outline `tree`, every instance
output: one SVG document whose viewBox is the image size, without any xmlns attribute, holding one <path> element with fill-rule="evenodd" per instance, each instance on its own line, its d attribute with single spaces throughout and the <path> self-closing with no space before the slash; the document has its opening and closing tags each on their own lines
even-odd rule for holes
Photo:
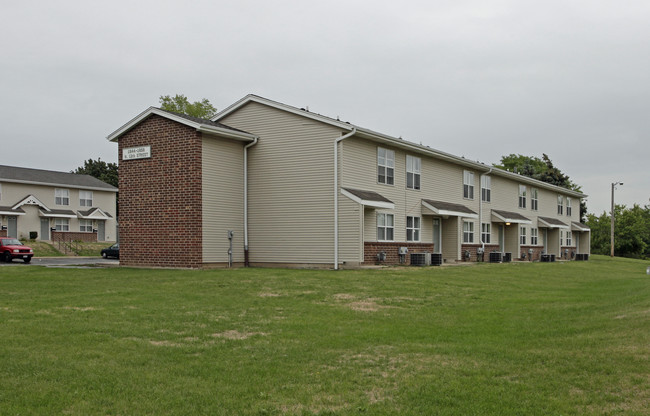
<svg viewBox="0 0 650 416">
<path fill-rule="evenodd" d="M 79 167 L 71 173 L 82 174 L 86 174 L 94 177 L 117 188 L 118 186 L 118 165 L 115 163 L 108 163 L 98 158 L 96 161 L 91 159 L 86 160 L 83 167 Z"/>
<path fill-rule="evenodd" d="M 159 100 L 161 109 L 173 112 L 180 113 L 199 118 L 208 119 L 215 115 L 217 111 L 211 104 L 208 99 L 204 98 L 191 104 L 185 95 L 177 94 L 173 97 L 168 96 L 170 95 L 162 96 L 161 95 Z"/>
<path fill-rule="evenodd" d="M 640 207 L 637 203 L 631 208 L 627 208 L 623 205 L 615 205 L 615 252 L 617 256 L 637 258 L 646 258 L 650 257 L 650 206 Z M 598 254 L 610 254 L 611 237 L 610 235 L 611 217 L 605 212 L 599 216 L 589 213 L 586 224 L 591 228 L 591 248 L 593 253 Z"/>
<path fill-rule="evenodd" d="M 563 173 L 556 167 L 553 164 L 549 157 L 545 154 L 542 155 L 542 159 L 532 156 L 527 156 L 516 154 L 509 154 L 511 155 L 501 157 L 501 164 L 495 164 L 496 167 L 509 171 L 518 173 L 522 175 L 561 187 L 580 192 L 582 188 L 570 180 L 569 176 Z M 580 200 L 580 217 L 581 221 L 585 220 L 587 213 L 586 201 Z"/>
</svg>

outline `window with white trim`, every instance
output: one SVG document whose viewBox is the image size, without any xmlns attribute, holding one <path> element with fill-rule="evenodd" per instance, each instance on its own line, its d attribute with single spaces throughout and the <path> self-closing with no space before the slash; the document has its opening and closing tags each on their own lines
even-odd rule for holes
<svg viewBox="0 0 650 416">
<path fill-rule="evenodd" d="M 570 231 L 566 231 L 566 245 L 568 246 L 572 246 L 572 232 Z"/>
<path fill-rule="evenodd" d="M 491 200 L 491 177 L 489 176 L 481 176 L 481 197 L 483 202 L 490 202 Z"/>
<path fill-rule="evenodd" d="M 566 214 L 567 216 L 571 216 L 572 212 L 571 202 L 571 198 L 569 197 L 567 197 L 566 200 Z"/>
<path fill-rule="evenodd" d="M 80 232 L 92 232 L 93 230 L 93 224 L 92 220 L 85 219 L 81 219 L 79 220 L 80 228 Z"/>
<path fill-rule="evenodd" d="M 521 208 L 526 208 L 526 186 L 524 185 L 519 185 L 519 190 L 518 207 Z"/>
<path fill-rule="evenodd" d="M 55 230 L 65 232 L 69 231 L 69 219 L 65 218 L 56 218 L 54 222 L 55 222 Z"/>
<path fill-rule="evenodd" d="M 418 242 L 420 241 L 421 221 L 421 217 L 410 216 L 406 216 L 406 240 L 409 241 Z"/>
<path fill-rule="evenodd" d="M 474 241 L 474 222 L 464 221 L 463 224 L 463 243 L 473 243 Z"/>
<path fill-rule="evenodd" d="M 481 238 L 482 242 L 486 244 L 490 244 L 491 242 L 491 224 L 489 223 L 482 223 L 481 226 Z"/>
<path fill-rule="evenodd" d="M 393 185 L 394 183 L 395 154 L 394 150 L 390 150 L 382 148 L 378 148 L 378 157 L 377 161 L 378 165 L 378 183 Z"/>
<path fill-rule="evenodd" d="M 69 195 L 70 193 L 68 189 L 55 188 L 55 205 L 61 205 L 66 206 L 70 205 L 70 200 Z"/>
<path fill-rule="evenodd" d="M 406 177 L 407 181 L 406 185 L 408 189 L 420 190 L 421 168 L 421 158 L 408 155 L 406 157 Z"/>
<path fill-rule="evenodd" d="M 531 210 L 536 211 L 538 210 L 538 190 L 535 188 L 531 188 L 530 192 L 531 202 Z"/>
<path fill-rule="evenodd" d="M 377 241 L 394 241 L 394 215 L 385 213 L 377 213 Z"/>
<path fill-rule="evenodd" d="M 531 245 L 537 245 L 538 243 L 538 228 L 531 228 Z"/>
<path fill-rule="evenodd" d="M 93 205 L 93 193 L 92 191 L 88 191 L 80 190 L 79 193 L 79 205 L 82 207 L 92 207 Z"/>
<path fill-rule="evenodd" d="M 463 174 L 463 197 L 467 199 L 474 199 L 474 173 L 470 171 L 465 170 Z"/>
<path fill-rule="evenodd" d="M 524 226 L 520 226 L 520 244 L 522 245 L 526 245 L 526 227 Z"/>
<path fill-rule="evenodd" d="M 558 195 L 557 201 L 558 199 L 557 206 L 557 211 L 558 215 L 562 215 L 563 213 L 563 197 L 562 195 Z"/>
</svg>

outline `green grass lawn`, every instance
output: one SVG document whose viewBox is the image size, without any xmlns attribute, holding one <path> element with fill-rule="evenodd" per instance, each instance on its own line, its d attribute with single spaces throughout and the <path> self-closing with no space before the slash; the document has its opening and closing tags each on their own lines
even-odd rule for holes
<svg viewBox="0 0 650 416">
<path fill-rule="evenodd" d="M 473 267 L 401 268 L 386 270 L 331 271 L 252 269 L 200 271 L 117 269 L 58 269 L 33 266 L 0 267 L 0 415 L 56 414 L 88 415 L 195 414 L 218 415 L 346 415 L 350 414 L 463 415 L 649 415 L 650 394 L 650 276 L 646 275 L 647 262 L 594 256 L 589 262 L 482 265 Z"/>
</svg>

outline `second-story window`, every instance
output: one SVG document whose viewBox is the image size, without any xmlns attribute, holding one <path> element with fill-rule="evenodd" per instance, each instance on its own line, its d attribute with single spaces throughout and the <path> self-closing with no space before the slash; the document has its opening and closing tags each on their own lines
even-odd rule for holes
<svg viewBox="0 0 650 416">
<path fill-rule="evenodd" d="M 572 198 L 568 197 L 566 199 L 566 214 L 567 216 L 571 216 L 572 214 L 571 199 Z"/>
<path fill-rule="evenodd" d="M 563 197 L 562 195 L 558 195 L 557 210 L 558 215 L 562 215 L 563 213 Z"/>
<path fill-rule="evenodd" d="M 91 191 L 85 191 L 81 190 L 83 191 L 79 191 L 79 199 L 80 197 L 79 205 L 83 207 L 92 207 L 93 205 L 93 192 Z"/>
<path fill-rule="evenodd" d="M 526 186 L 524 185 L 519 185 L 519 190 L 518 207 L 521 208 L 526 208 Z"/>
<path fill-rule="evenodd" d="M 66 206 L 70 205 L 69 191 L 70 190 L 66 189 L 55 188 L 55 204 L 58 205 L 62 205 Z"/>
<path fill-rule="evenodd" d="M 408 155 L 406 157 L 406 169 L 407 183 L 406 185 L 408 189 L 420 190 L 421 166 L 421 158 Z"/>
<path fill-rule="evenodd" d="M 481 179 L 481 197 L 483 202 L 490 202 L 491 200 L 491 177 L 489 176 L 482 176 Z"/>
<path fill-rule="evenodd" d="M 535 188 L 531 188 L 530 192 L 531 200 L 531 209 L 535 211 L 539 210 L 538 209 L 538 190 Z"/>
<path fill-rule="evenodd" d="M 470 171 L 465 170 L 463 176 L 463 197 L 467 199 L 474 199 L 474 173 Z"/>
<path fill-rule="evenodd" d="M 393 150 L 390 150 L 382 148 L 378 148 L 378 182 L 383 184 L 394 185 L 395 154 Z"/>
</svg>

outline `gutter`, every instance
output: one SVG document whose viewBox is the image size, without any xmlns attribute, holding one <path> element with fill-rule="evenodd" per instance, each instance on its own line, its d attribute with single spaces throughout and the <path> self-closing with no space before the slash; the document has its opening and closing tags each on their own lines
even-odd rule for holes
<svg viewBox="0 0 650 416">
<path fill-rule="evenodd" d="M 336 139 L 334 143 L 334 270 L 338 270 L 338 265 L 339 261 L 338 256 L 339 247 L 338 230 L 338 193 L 339 195 L 338 186 L 338 144 L 345 139 L 351 137 L 357 133 L 356 127 L 353 127 L 351 131 L 347 134 Z"/>
<path fill-rule="evenodd" d="M 255 135 L 253 141 L 245 146 L 244 147 L 244 247 L 245 267 L 249 267 L 249 256 L 248 233 L 248 158 L 247 156 L 249 148 L 257 144 L 259 137 Z"/>
</svg>

